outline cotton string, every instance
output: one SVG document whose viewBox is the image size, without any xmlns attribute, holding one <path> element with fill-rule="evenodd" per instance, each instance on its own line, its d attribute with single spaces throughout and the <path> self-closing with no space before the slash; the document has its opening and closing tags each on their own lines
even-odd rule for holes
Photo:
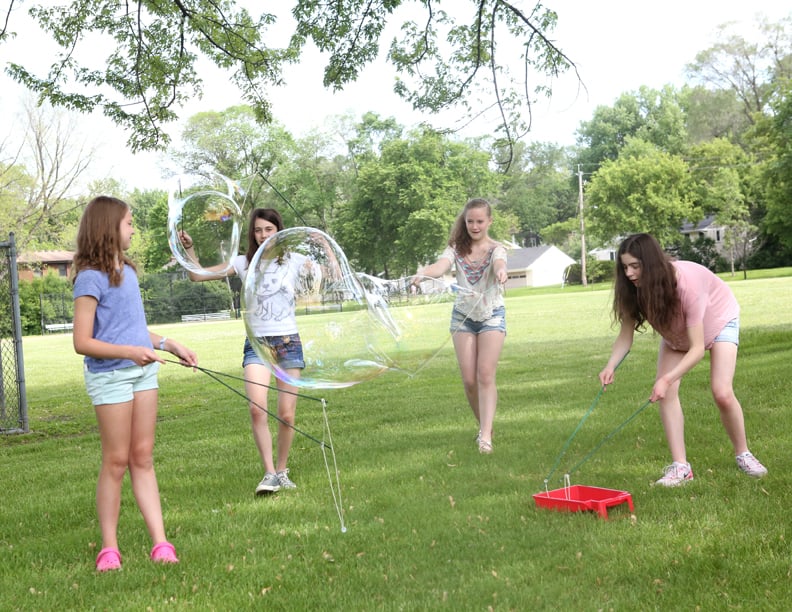
<svg viewBox="0 0 792 612">
<path fill-rule="evenodd" d="M 548 488 L 548 483 L 551 477 L 555 472 L 573 440 L 586 420 L 594 410 L 605 390 L 605 385 L 601 385 L 600 389 L 586 412 L 579 422 L 576 427 L 563 446 L 555 461 L 553 466 L 544 480 L 545 488 L 546 492 Z M 616 371 L 629 353 L 628 351 L 618 363 L 614 369 Z M 617 430 L 621 429 L 626 423 L 623 423 Z M 629 421 L 634 417 L 630 417 Z M 599 448 L 601 444 L 596 447 Z M 566 476 L 572 472 L 570 471 Z"/>
<path fill-rule="evenodd" d="M 190 366 L 174 360 L 164 360 L 167 362 L 193 368 L 201 371 L 236 394 L 242 397 L 280 422 L 309 439 L 317 443 L 321 449 L 335 509 L 338 516 L 342 532 L 346 532 L 346 527 L 344 521 L 341 494 L 340 478 L 327 413 L 327 401 L 323 398 L 319 398 L 289 391 L 281 390 L 274 386 L 246 380 L 247 379 L 197 366 Z M 266 387 L 270 389 L 291 394 L 309 400 L 320 402 L 322 406 L 323 422 L 323 433 L 328 437 L 328 442 L 321 441 L 281 419 L 275 414 L 255 402 L 251 401 L 248 397 L 219 378 L 222 376 Z M 327 456 L 326 449 L 330 449 L 335 477 L 335 481 L 331 474 L 329 462 Z"/>
</svg>

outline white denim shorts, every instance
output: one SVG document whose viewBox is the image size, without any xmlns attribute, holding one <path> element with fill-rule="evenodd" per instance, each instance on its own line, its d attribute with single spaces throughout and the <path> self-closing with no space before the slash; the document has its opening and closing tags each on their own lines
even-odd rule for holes
<svg viewBox="0 0 792 612">
<path fill-rule="evenodd" d="M 136 392 L 144 391 L 158 388 L 158 378 L 159 362 L 155 362 L 142 366 L 132 366 L 106 372 L 93 373 L 85 369 L 84 377 L 88 394 L 94 406 L 109 404 L 117 404 L 132 401 Z"/>
<path fill-rule="evenodd" d="M 725 325 L 719 334 L 714 340 L 714 342 L 730 342 L 739 346 L 739 331 L 740 327 L 739 322 L 739 318 L 735 318 Z"/>
</svg>

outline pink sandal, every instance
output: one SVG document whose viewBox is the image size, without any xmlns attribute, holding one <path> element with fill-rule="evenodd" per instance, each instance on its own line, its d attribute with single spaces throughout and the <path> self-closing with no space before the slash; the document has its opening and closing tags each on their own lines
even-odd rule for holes
<svg viewBox="0 0 792 612">
<path fill-rule="evenodd" d="M 151 551 L 150 557 L 152 561 L 163 563 L 179 563 L 179 560 L 176 554 L 174 546 L 170 542 L 165 541 L 154 546 Z"/>
<path fill-rule="evenodd" d="M 96 570 L 102 572 L 121 569 L 121 556 L 118 550 L 114 548 L 103 548 L 99 553 L 96 560 Z"/>
</svg>

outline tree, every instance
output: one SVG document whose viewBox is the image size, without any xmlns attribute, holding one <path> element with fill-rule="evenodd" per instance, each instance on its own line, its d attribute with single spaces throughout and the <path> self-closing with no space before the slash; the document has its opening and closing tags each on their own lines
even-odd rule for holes
<svg viewBox="0 0 792 612">
<path fill-rule="evenodd" d="M 571 161 L 565 148 L 549 143 L 533 143 L 528 147 L 519 142 L 515 149 L 515 160 L 503 178 L 503 194 L 501 198 L 501 209 L 513 212 L 520 224 L 511 231 L 520 242 L 529 246 L 539 246 L 542 230 L 551 225 L 565 220 L 576 215 L 578 197 L 577 188 L 570 179 L 572 175 L 570 168 Z"/>
<path fill-rule="evenodd" d="M 182 134 L 183 147 L 173 152 L 171 156 L 188 172 L 194 172 L 203 167 L 209 167 L 226 177 L 238 179 L 255 176 L 259 172 L 269 176 L 288 155 L 293 147 L 293 137 L 284 127 L 276 122 L 263 126 L 257 123 L 254 109 L 247 105 L 238 105 L 220 112 L 214 111 L 197 113 L 188 119 Z"/>
<path fill-rule="evenodd" d="M 596 109 L 590 121 L 582 122 L 577 132 L 577 143 L 579 147 L 579 154 L 576 162 L 586 172 L 595 172 L 598 166 L 606 160 L 615 160 L 630 138 L 636 138 L 652 144 L 659 150 L 674 154 L 680 154 L 686 149 L 688 137 L 685 128 L 685 117 L 676 90 L 669 86 L 656 90 L 643 86 L 637 92 L 621 94 L 612 107 L 601 106 Z"/>
<path fill-rule="evenodd" d="M 765 186 L 766 214 L 762 224 L 764 231 L 772 237 L 786 249 L 787 261 L 792 254 L 792 216 L 789 211 L 792 198 L 792 81 L 788 81 L 778 98 L 773 103 L 774 115 L 758 124 L 758 131 L 768 144 L 769 159 L 763 167 L 763 181 Z"/>
<path fill-rule="evenodd" d="M 766 18 L 762 17 L 757 20 L 757 43 L 751 42 L 731 30 L 731 24 L 723 24 L 718 31 L 718 43 L 696 55 L 696 60 L 687 66 L 687 75 L 694 81 L 710 89 L 733 92 L 741 103 L 743 116 L 749 124 L 754 124 L 758 115 L 766 112 L 780 85 L 792 77 L 792 16 L 771 24 Z"/>
<path fill-rule="evenodd" d="M 471 197 L 495 192 L 498 180 L 488 166 L 488 154 L 465 143 L 453 142 L 426 127 L 403 138 L 383 143 L 381 158 L 369 160 L 359 168 L 357 190 L 350 202 L 343 206 L 332 228 L 337 240 L 355 267 L 370 274 L 382 274 L 391 278 L 413 273 L 418 265 L 436 256 L 446 242 L 452 223 L 465 201 Z"/>
<path fill-rule="evenodd" d="M 336 146 L 327 135 L 315 130 L 295 142 L 291 158 L 280 166 L 271 178 L 272 185 L 277 184 L 277 196 L 280 201 L 273 207 L 280 210 L 287 225 L 306 225 L 328 231 L 336 216 L 338 208 L 350 198 L 349 183 L 352 172 L 348 158 L 334 152 Z"/>
<path fill-rule="evenodd" d="M 717 138 L 724 138 L 736 143 L 740 143 L 744 132 L 750 127 L 750 122 L 746 119 L 741 103 L 733 90 L 709 89 L 702 86 L 692 87 L 685 85 L 680 92 L 680 103 L 685 113 L 685 122 L 690 144 L 695 145 Z"/>
<path fill-rule="evenodd" d="M 701 218 L 701 212 L 695 208 L 693 201 L 688 166 L 682 158 L 660 150 L 644 141 L 629 139 L 617 160 L 604 162 L 599 171 L 592 176 L 585 193 L 587 204 L 586 221 L 589 234 L 604 244 L 624 235 L 639 232 L 650 232 L 663 244 L 673 244 L 678 240 L 680 228 L 684 221 L 693 221 Z"/>
<path fill-rule="evenodd" d="M 716 139 L 690 149 L 690 167 L 697 207 L 705 214 L 713 214 L 717 222 L 725 228 L 724 242 L 728 250 L 729 263 L 733 274 L 736 259 L 745 253 L 747 248 L 746 241 L 754 237 L 756 228 L 750 224 L 751 212 L 749 205 L 750 182 L 744 176 L 749 175 L 752 164 L 748 155 L 739 147 L 723 139 Z"/>
<path fill-rule="evenodd" d="M 169 140 L 162 126 L 176 119 L 180 104 L 202 93 L 197 61 L 203 57 L 227 72 L 261 122 L 272 119 L 265 90 L 281 84 L 284 64 L 297 61 L 304 46 L 310 42 L 329 55 L 323 85 L 337 90 L 357 78 L 363 68 L 377 57 L 383 31 L 391 19 L 402 23 L 402 39 L 392 43 L 388 58 L 406 78 L 397 82 L 394 90 L 417 108 L 433 112 L 460 105 L 474 116 L 483 107 L 497 107 L 500 117 L 499 137 L 511 144 L 530 126 L 530 108 L 536 96 L 550 93 L 541 76 L 555 76 L 575 66 L 548 37 L 557 22 L 557 14 L 538 3 L 526 14 L 515 3 L 498 0 L 470 0 L 467 21 L 460 22 L 431 2 L 423 3 L 424 18 L 404 20 L 394 13 L 404 0 L 349 0 L 341 3 L 298 0 L 279 10 L 290 10 L 294 28 L 287 44 L 268 46 L 268 40 L 278 41 L 293 24 L 277 15 L 263 12 L 257 19 L 232 0 L 182 0 L 178 2 L 139 0 L 130 4 L 107 0 L 71 0 L 70 4 L 52 7 L 34 6 L 28 12 L 61 49 L 47 75 L 37 76 L 26 67 L 23 58 L 7 68 L 10 75 L 50 103 L 85 112 L 99 109 L 129 132 L 129 145 L 133 151 L 163 148 Z M 0 31 L 0 44 L 13 35 L 7 20 Z M 78 52 L 89 42 L 92 49 L 84 62 Z M 108 50 L 96 69 L 97 49 Z M 516 65 L 510 71 L 509 52 L 509 40 Z M 19 0 L 9 0 L 8 16 Z M 530 81 L 535 72 L 537 85 Z"/>
<path fill-rule="evenodd" d="M 74 237 L 69 229 L 76 225 L 80 213 L 76 199 L 80 187 L 79 180 L 92 162 L 93 150 L 77 140 L 74 117 L 60 109 L 38 106 L 28 99 L 25 106 L 23 120 L 25 131 L 24 141 L 8 166 L 0 166 L 0 183 L 2 190 L 0 197 L 0 218 L 4 223 L 4 229 L 15 232 L 18 249 L 43 248 L 63 248 L 71 245 L 63 237 Z"/>
<path fill-rule="evenodd" d="M 169 243 L 168 208 L 168 197 L 165 192 L 157 190 L 149 190 L 143 191 L 136 189 L 128 196 L 128 202 L 132 208 L 136 231 L 130 255 L 136 261 L 142 264 L 144 271 L 151 273 L 160 271 L 172 258 Z"/>
</svg>

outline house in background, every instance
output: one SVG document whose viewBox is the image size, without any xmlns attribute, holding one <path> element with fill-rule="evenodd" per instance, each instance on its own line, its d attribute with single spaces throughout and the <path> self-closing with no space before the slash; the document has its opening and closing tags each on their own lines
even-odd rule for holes
<svg viewBox="0 0 792 612">
<path fill-rule="evenodd" d="M 722 255 L 726 252 L 724 242 L 724 238 L 726 231 L 724 227 L 716 222 L 714 215 L 707 215 L 704 219 L 695 224 L 691 223 L 684 223 L 681 229 L 682 234 L 689 237 L 692 242 L 694 242 L 701 238 L 709 238 L 714 241 L 717 252 Z"/>
<path fill-rule="evenodd" d="M 588 255 L 599 261 L 615 261 L 618 247 L 611 246 L 609 247 L 604 247 L 595 249 L 588 251 Z"/>
<path fill-rule="evenodd" d="M 535 247 L 507 249 L 507 267 L 508 277 L 506 288 L 560 286 L 564 285 L 567 269 L 576 261 L 551 244 Z"/>
<path fill-rule="evenodd" d="M 54 251 L 33 251 L 20 253 L 17 258 L 17 262 L 18 276 L 20 280 L 30 281 L 36 278 L 44 276 L 49 273 L 55 273 L 60 276 L 68 278 L 71 272 L 73 260 L 74 252 L 68 251 L 52 250 Z"/>
<path fill-rule="evenodd" d="M 722 225 L 717 223 L 714 215 L 709 215 L 697 223 L 684 223 L 680 229 L 681 234 L 688 237 L 693 243 L 701 238 L 709 238 L 713 240 L 718 253 L 725 256 L 726 250 L 724 243 L 724 239 L 726 232 L 726 228 Z M 607 246 L 601 248 L 590 250 L 589 255 L 600 261 L 615 261 L 618 246 Z M 621 242 L 621 237 L 616 242 Z"/>
</svg>

